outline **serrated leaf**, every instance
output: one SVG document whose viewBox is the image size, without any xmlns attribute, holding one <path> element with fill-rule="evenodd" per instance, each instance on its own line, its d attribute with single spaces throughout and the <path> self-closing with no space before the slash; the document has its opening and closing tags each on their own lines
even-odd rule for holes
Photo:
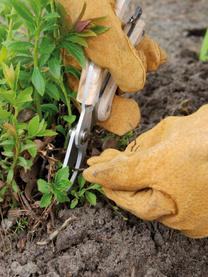
<svg viewBox="0 0 208 277">
<path fill-rule="evenodd" d="M 86 191 L 85 196 L 88 202 L 93 206 L 95 206 L 97 202 L 97 198 L 95 194 L 89 191 Z"/>
<path fill-rule="evenodd" d="M 33 71 L 32 78 L 32 82 L 35 88 L 40 95 L 43 96 L 45 92 L 45 81 L 42 74 L 39 69 L 38 67 L 35 67 Z"/>
<path fill-rule="evenodd" d="M 62 192 L 58 190 L 55 190 L 54 193 L 56 200 L 60 203 L 65 203 L 70 201 L 69 198 L 65 192 Z"/>
<path fill-rule="evenodd" d="M 64 167 L 64 168 L 59 169 L 55 176 L 55 180 L 53 181 L 55 181 L 55 185 L 60 183 L 64 180 L 68 180 L 69 178 L 69 169 L 68 167 Z"/>
<path fill-rule="evenodd" d="M 42 179 L 39 179 L 37 183 L 38 185 L 38 189 L 41 193 L 45 194 L 49 194 L 50 192 L 50 187 L 49 183 Z"/>
<path fill-rule="evenodd" d="M 66 192 L 72 185 L 72 183 L 68 180 L 64 179 L 66 180 L 63 180 L 55 184 L 56 189 L 61 191 Z"/>
<path fill-rule="evenodd" d="M 44 194 L 41 199 L 40 202 L 40 208 L 45 208 L 49 207 L 52 201 L 52 199 L 53 195 L 50 193 L 48 194 Z"/>
</svg>

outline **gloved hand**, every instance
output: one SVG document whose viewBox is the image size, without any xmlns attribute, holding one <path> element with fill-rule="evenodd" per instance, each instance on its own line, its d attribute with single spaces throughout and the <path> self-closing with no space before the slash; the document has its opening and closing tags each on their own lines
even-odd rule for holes
<svg viewBox="0 0 208 277">
<path fill-rule="evenodd" d="M 105 33 L 97 37 L 88 39 L 88 48 L 85 49 L 87 57 L 101 67 L 108 69 L 117 84 L 122 91 L 129 92 L 136 92 L 144 87 L 146 79 L 146 72 L 156 70 L 160 65 L 166 61 L 166 55 L 154 41 L 150 38 L 146 36 L 137 48 L 134 48 L 123 31 L 121 22 L 115 14 L 115 1 L 113 0 L 59 0 L 65 9 L 69 19 L 70 24 L 74 23 L 78 17 L 82 9 L 85 1 L 87 5 L 83 20 L 100 17 L 106 17 L 99 24 L 110 27 L 110 29 Z M 132 100 L 125 99 L 120 106 L 112 111 L 115 115 L 106 122 L 101 123 L 102 127 L 121 135 L 133 129 L 138 125 L 140 118 L 140 113 L 139 109 Z M 69 83 L 75 87 L 72 88 L 77 89 L 78 86 L 72 78 Z M 71 57 L 65 56 L 66 65 L 67 64 L 72 62 Z M 137 119 L 135 116 L 129 121 L 129 110 L 132 114 L 137 115 Z M 123 114 L 124 121 L 122 121 L 118 118 Z M 125 102 L 130 108 L 128 111 L 125 107 Z M 121 125 L 118 133 L 117 129 L 117 125 Z M 118 99 L 114 101 L 114 106 L 118 101 Z"/>
<path fill-rule="evenodd" d="M 183 117 L 168 117 L 151 130 L 139 136 L 136 142 L 131 143 L 123 153 L 116 150 L 107 150 L 99 157 L 91 158 L 87 163 L 91 166 L 84 172 L 84 176 L 89 182 L 101 184 L 107 197 L 115 201 L 117 205 L 129 211 L 135 215 L 145 220 L 156 220 L 170 227 L 180 230 L 189 237 L 198 238 L 208 236 L 208 125 L 207 121 L 208 115 L 208 105 L 205 105 L 195 113 L 189 116 Z"/>
</svg>

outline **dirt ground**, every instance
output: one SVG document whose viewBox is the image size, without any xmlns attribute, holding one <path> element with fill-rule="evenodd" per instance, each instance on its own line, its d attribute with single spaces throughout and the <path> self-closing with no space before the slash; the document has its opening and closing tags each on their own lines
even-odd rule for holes
<svg viewBox="0 0 208 277">
<path fill-rule="evenodd" d="M 64 231 L 60 232 L 55 242 L 43 247 L 36 245 L 37 241 L 47 237 L 45 230 L 40 230 L 34 234 L 29 233 L 20 235 L 22 239 L 27 238 L 25 248 L 22 254 L 18 249 L 17 241 L 22 240 L 4 241 L 4 246 L 7 245 L 12 250 L 8 252 L 3 251 L 3 246 L 0 255 L 0 277 L 11 277 L 15 276 L 26 277 L 34 276 L 61 277 L 81 276 L 122 277 L 192 277 L 207 276 L 208 268 L 208 239 L 192 240 L 157 223 L 144 222 L 126 213 L 129 221 L 126 221 L 113 210 L 104 200 L 100 200 L 96 208 L 91 208 L 87 205 L 75 210 L 66 210 L 59 212 L 58 217 L 55 221 L 56 229 L 69 217 L 77 217 Z M 136 133 L 140 133 L 150 128 L 167 115 L 185 115 L 189 114 L 208 102 L 208 64 L 199 63 L 197 54 L 199 51 L 204 29 L 208 26 L 207 7 L 207 0 L 189 0 L 183 1 L 177 0 L 145 0 L 141 2 L 145 12 L 148 32 L 164 47 L 170 56 L 169 63 L 161 68 L 156 74 L 149 75 L 146 88 L 138 97 L 143 117 L 142 124 Z"/>
</svg>

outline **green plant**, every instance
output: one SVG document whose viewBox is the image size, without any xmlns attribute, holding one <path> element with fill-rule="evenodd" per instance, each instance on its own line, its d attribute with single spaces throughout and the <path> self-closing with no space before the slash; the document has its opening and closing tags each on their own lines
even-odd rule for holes
<svg viewBox="0 0 208 277">
<path fill-rule="evenodd" d="M 16 220 L 16 223 L 14 227 L 14 231 L 17 235 L 18 234 L 23 231 L 27 229 L 29 222 L 28 223 L 28 218 L 26 217 L 21 217 L 20 219 Z"/>
<path fill-rule="evenodd" d="M 82 175 L 79 175 L 78 182 L 79 186 L 78 186 L 74 189 L 71 191 L 71 195 L 73 198 L 70 204 L 70 208 L 72 209 L 76 207 L 79 203 L 80 202 L 84 202 L 85 200 L 86 199 L 89 204 L 93 206 L 95 206 L 97 201 L 97 198 L 95 193 L 93 192 L 96 191 L 103 193 L 102 192 L 101 186 L 97 184 L 87 184 L 86 180 L 84 179 Z"/>
<path fill-rule="evenodd" d="M 65 72 L 79 79 L 80 71 L 71 65 L 64 67 L 63 56 L 63 49 L 83 67 L 85 66 L 85 60 L 84 49 L 87 45 L 87 39 L 95 36 L 107 30 L 105 26 L 99 26 L 99 19 L 81 21 L 86 8 L 85 4 L 74 26 L 70 26 L 63 21 L 64 17 L 63 10 L 54 0 L 1 0 L 0 5 L 0 117 L 0 202 L 4 202 L 6 194 L 11 194 L 16 201 L 19 193 L 25 187 L 20 187 L 17 181 L 21 169 L 29 171 L 39 155 L 37 139 L 44 141 L 47 137 L 52 137 L 52 144 L 64 147 L 68 132 L 76 119 L 76 110 L 73 105 L 76 95 L 69 87 L 65 77 Z M 61 173 L 57 173 L 54 182 L 45 182 L 51 189 L 45 201 L 41 200 L 41 207 L 47 204 L 50 198 L 55 198 L 58 202 L 69 201 L 61 189 L 52 189 L 54 184 L 67 188 L 70 184 L 65 180 L 60 183 L 56 179 Z M 45 181 L 39 181 L 39 188 L 41 183 Z"/>
<path fill-rule="evenodd" d="M 70 200 L 67 194 L 68 189 L 72 186 L 69 180 L 69 169 L 67 168 L 62 168 L 55 174 L 54 179 L 50 182 L 46 182 L 45 180 L 41 179 L 38 180 L 38 189 L 43 195 L 40 202 L 40 207 L 43 208 L 49 207 L 53 200 L 55 200 L 59 203 L 65 203 L 70 201 Z"/>
<path fill-rule="evenodd" d="M 203 42 L 200 53 L 200 61 L 204 62 L 208 61 L 208 29 L 207 29 Z"/>
<path fill-rule="evenodd" d="M 46 208 L 50 206 L 54 201 L 54 200 L 58 203 L 69 203 L 71 209 L 75 208 L 78 204 L 86 199 L 92 206 L 96 205 L 97 197 L 92 191 L 97 191 L 101 192 L 101 188 L 99 185 L 95 184 L 88 185 L 82 175 L 79 176 L 78 181 L 79 186 L 71 190 L 70 197 L 66 192 L 71 188 L 72 184 L 69 180 L 70 173 L 68 168 L 63 168 L 58 170 L 51 182 L 46 182 L 45 180 L 41 179 L 38 180 L 38 190 L 43 194 L 40 203 L 40 208 Z"/>
</svg>

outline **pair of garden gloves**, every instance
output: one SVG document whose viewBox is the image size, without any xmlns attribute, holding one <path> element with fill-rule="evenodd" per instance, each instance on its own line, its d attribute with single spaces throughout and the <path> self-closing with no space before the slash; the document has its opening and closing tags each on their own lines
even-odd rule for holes
<svg viewBox="0 0 208 277">
<path fill-rule="evenodd" d="M 163 120 L 151 130 L 141 135 L 122 152 L 112 149 L 105 150 L 100 156 L 91 158 L 88 162 L 89 168 L 84 172 L 84 176 L 89 182 L 101 184 L 107 197 L 112 200 L 119 206 L 127 210 L 138 217 L 147 220 L 156 220 L 172 228 L 180 230 L 189 237 L 198 238 L 208 236 L 208 125 L 207 121 L 208 115 L 208 105 L 204 105 L 198 112 L 186 117 L 169 117 Z M 87 5 L 85 19 L 106 16 L 103 25 L 111 27 L 109 31 L 95 38 L 89 40 L 89 46 L 86 50 L 88 57 L 98 65 L 109 70 L 121 90 L 127 92 L 136 92 L 144 87 L 147 71 L 155 71 L 166 59 L 166 55 L 152 39 L 145 36 L 139 46 L 134 48 L 122 30 L 120 21 L 116 16 L 114 10 L 115 0 L 59 0 L 66 10 L 71 22 L 76 19 L 85 1 Z M 116 95 L 110 119 L 102 124 L 103 127 L 117 134 L 123 134 L 138 125 L 140 112 L 138 107 L 134 101 L 125 99 Z"/>
</svg>

